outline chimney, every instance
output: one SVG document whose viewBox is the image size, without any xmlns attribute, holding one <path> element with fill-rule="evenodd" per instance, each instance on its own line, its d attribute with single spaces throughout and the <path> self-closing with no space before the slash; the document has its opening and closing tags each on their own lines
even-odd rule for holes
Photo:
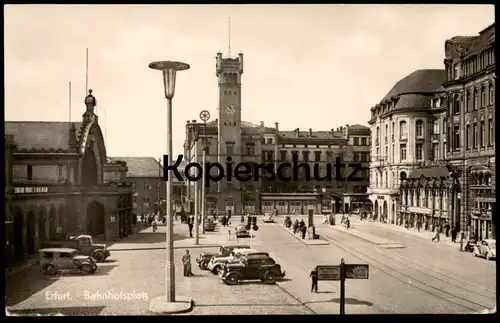
<svg viewBox="0 0 500 323">
<path fill-rule="evenodd" d="M 309 136 L 312 137 L 313 136 L 312 133 L 312 128 L 309 128 Z"/>
<path fill-rule="evenodd" d="M 279 130 L 279 123 L 277 122 L 275 122 L 275 128 L 278 132 Z"/>
<path fill-rule="evenodd" d="M 196 123 L 196 120 L 192 120 L 192 123 Z"/>
<path fill-rule="evenodd" d="M 185 122 L 188 124 L 191 122 L 188 120 Z"/>
<path fill-rule="evenodd" d="M 264 128 L 265 126 L 265 125 L 264 121 L 260 121 L 260 128 Z"/>
<path fill-rule="evenodd" d="M 298 138 L 300 135 L 300 129 L 298 128 L 295 129 L 296 135 Z"/>
</svg>

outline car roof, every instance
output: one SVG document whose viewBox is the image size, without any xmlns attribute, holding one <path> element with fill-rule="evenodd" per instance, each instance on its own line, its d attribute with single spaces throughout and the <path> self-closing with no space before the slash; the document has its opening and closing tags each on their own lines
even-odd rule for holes
<svg viewBox="0 0 500 323">
<path fill-rule="evenodd" d="M 267 254 L 269 253 L 253 249 L 242 249 L 240 253 L 247 255 L 252 254 L 259 253 L 263 254 Z"/>
<path fill-rule="evenodd" d="M 77 251 L 76 249 L 68 248 L 47 248 L 39 250 L 39 252 L 46 252 L 63 253 L 71 253 Z"/>
<path fill-rule="evenodd" d="M 252 248 L 248 245 L 241 245 L 237 244 L 239 245 L 226 245 L 222 247 L 226 248 L 241 249 L 248 249 Z"/>
</svg>

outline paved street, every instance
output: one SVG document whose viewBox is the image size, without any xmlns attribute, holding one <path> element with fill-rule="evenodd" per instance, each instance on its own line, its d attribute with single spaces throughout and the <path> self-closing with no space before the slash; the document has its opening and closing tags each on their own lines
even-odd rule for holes
<svg viewBox="0 0 500 323">
<path fill-rule="evenodd" d="M 354 221 L 352 230 L 357 230 L 387 239 L 400 242 L 405 248 L 386 249 L 336 228 L 317 223 L 318 232 L 330 245 L 308 245 L 288 232 L 279 223 L 273 224 L 260 224 L 255 238 L 241 239 L 258 249 L 266 251 L 286 270 L 287 278 L 275 285 L 264 285 L 259 282 L 228 286 L 221 283 L 217 276 L 194 268 L 195 277 L 183 278 L 180 259 L 185 248 L 177 248 L 175 252 L 176 268 L 177 294 L 193 297 L 195 304 L 193 311 L 186 314 L 339 314 L 339 282 L 319 282 L 319 293 L 310 293 L 309 271 L 316 265 L 339 264 L 342 257 L 348 263 L 369 263 L 371 277 L 367 280 L 349 280 L 346 284 L 346 314 L 395 313 L 458 313 L 475 312 L 487 307 L 493 307 L 495 302 L 495 262 L 482 259 L 475 259 L 468 253 L 461 253 L 447 245 L 434 244 L 425 239 L 381 228 L 370 223 L 358 223 Z M 164 294 L 164 274 L 165 250 L 140 248 L 145 242 L 136 241 L 137 250 L 114 250 L 109 261 L 101 265 L 95 276 L 65 275 L 54 277 L 45 277 L 36 266 L 7 278 L 6 288 L 7 304 L 15 311 L 34 309 L 38 312 L 50 310 L 75 315 L 149 314 L 149 302 L 153 297 Z M 148 243 L 164 245 L 161 235 L 145 231 L 142 235 Z M 211 241 L 228 242 L 225 229 L 211 234 Z M 176 226 L 176 233 L 186 241 L 193 241 L 186 237 L 187 226 Z M 202 251 L 215 250 L 211 248 L 191 248 L 193 260 Z M 116 294 L 115 299 L 91 299 L 108 292 Z M 121 243 L 133 248 L 134 244 L 126 240 L 112 245 L 117 249 Z"/>
</svg>

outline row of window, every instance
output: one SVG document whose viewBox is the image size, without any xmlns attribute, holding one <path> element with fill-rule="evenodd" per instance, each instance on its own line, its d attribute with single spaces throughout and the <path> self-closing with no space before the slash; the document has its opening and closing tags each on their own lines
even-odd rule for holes
<svg viewBox="0 0 500 323">
<path fill-rule="evenodd" d="M 475 89 L 471 91 L 467 91 L 466 95 L 466 99 L 464 102 L 464 107 L 466 112 L 477 111 L 479 107 L 484 108 L 488 105 L 490 106 L 494 104 L 494 85 L 490 83 L 488 86 L 488 96 L 484 85 L 480 87 L 481 102 L 479 102 L 479 90 Z M 461 100 L 460 95 L 456 94 L 455 93 L 453 102 L 450 102 L 449 109 L 450 116 L 451 114 L 460 115 L 460 106 Z"/>
<path fill-rule="evenodd" d="M 364 137 L 354 137 L 353 140 L 353 145 L 356 146 L 360 146 L 358 145 L 365 146 L 370 145 L 368 138 Z"/>
<path fill-rule="evenodd" d="M 465 136 L 465 148 L 470 149 L 483 148 L 487 146 L 492 146 L 494 142 L 494 127 L 492 117 L 488 121 L 488 131 L 486 131 L 486 126 L 485 121 L 475 122 L 472 125 L 468 124 L 466 125 Z M 461 146 L 460 137 L 460 126 L 453 126 L 453 137 L 449 136 L 450 142 L 453 138 L 453 144 L 452 146 L 454 150 L 460 150 Z M 447 148 L 451 148 L 451 144 L 450 146 Z M 449 129 L 449 134 L 451 132 Z"/>
<path fill-rule="evenodd" d="M 421 207 L 425 207 L 435 209 L 439 206 L 438 209 L 443 209 L 447 204 L 447 194 L 446 190 L 434 191 L 434 193 L 430 190 L 419 189 L 421 190 L 415 190 L 415 194 L 406 192 L 404 195 L 404 204 L 402 205 Z"/>
<path fill-rule="evenodd" d="M 314 158 L 310 159 L 311 153 L 310 151 L 302 151 L 302 161 L 307 162 L 315 161 L 313 162 L 321 162 L 322 151 L 314 151 Z M 370 156 L 369 152 L 353 152 L 353 161 L 358 162 L 370 162 Z M 274 161 L 274 151 L 263 151 L 262 156 L 263 160 L 268 161 Z M 289 156 L 288 151 L 280 151 L 280 161 L 290 160 Z M 326 161 L 333 162 L 333 152 L 329 151 L 330 152 L 326 152 Z M 296 155 L 298 160 L 299 151 L 291 151 L 292 157 Z"/>
<path fill-rule="evenodd" d="M 389 171 L 384 171 L 382 177 L 382 172 L 381 172 L 377 170 L 373 173 L 375 173 L 374 179 L 375 185 L 376 188 L 385 187 L 385 188 L 389 188 L 389 179 L 388 174 L 389 176 Z M 393 172 L 393 179 L 394 185 L 392 186 L 396 187 L 399 185 L 399 181 L 405 179 L 406 179 L 406 172 L 402 171 L 399 176 L 400 176 L 398 180 L 398 178 L 396 178 L 396 174 L 397 173 Z"/>
<path fill-rule="evenodd" d="M 463 76 L 466 77 L 477 73 L 485 69 L 491 65 L 495 64 L 495 54 L 492 48 L 477 55 L 471 57 L 465 60 L 460 63 L 454 64 L 453 70 L 447 69 L 448 80 L 456 80 Z M 450 74 L 453 73 L 453 75 Z"/>
<path fill-rule="evenodd" d="M 417 120 L 415 124 L 415 136 L 418 138 L 424 138 L 424 122 L 421 120 Z M 399 126 L 399 139 L 408 139 L 408 129 L 406 121 L 400 121 Z M 389 129 L 389 125 L 385 125 L 384 142 L 388 144 Z M 376 145 L 380 144 L 379 137 L 380 139 L 380 129 L 378 126 L 376 129 Z M 395 127 L 395 121 L 392 124 L 392 135 L 391 140 L 394 141 Z"/>
</svg>

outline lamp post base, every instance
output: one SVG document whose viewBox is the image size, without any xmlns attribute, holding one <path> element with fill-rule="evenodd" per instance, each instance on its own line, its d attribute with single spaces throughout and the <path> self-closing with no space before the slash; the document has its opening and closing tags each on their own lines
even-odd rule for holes
<svg viewBox="0 0 500 323">
<path fill-rule="evenodd" d="M 176 296 L 175 302 L 168 302 L 166 296 L 160 296 L 151 300 L 150 307 L 150 311 L 154 313 L 161 314 L 169 314 L 182 313 L 187 312 L 191 310 L 193 306 L 193 302 L 191 298 L 180 296 Z"/>
</svg>

